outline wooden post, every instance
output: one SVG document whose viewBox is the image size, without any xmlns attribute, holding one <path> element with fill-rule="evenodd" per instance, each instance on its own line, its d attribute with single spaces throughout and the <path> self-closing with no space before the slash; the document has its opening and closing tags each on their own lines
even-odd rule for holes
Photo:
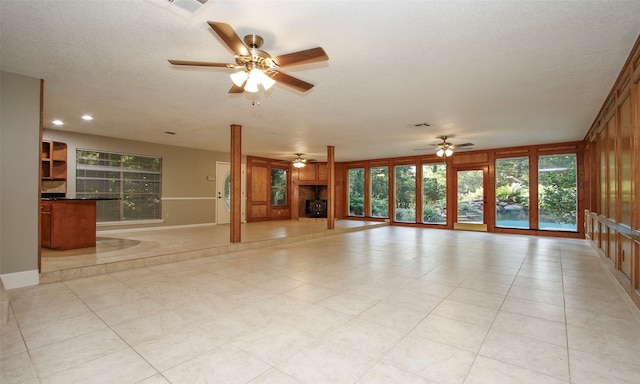
<svg viewBox="0 0 640 384">
<path fill-rule="evenodd" d="M 230 243 L 237 243 L 241 242 L 241 186 L 242 182 L 241 177 L 241 125 L 233 124 L 231 126 L 231 149 L 230 153 L 231 183 L 231 195 L 230 200 L 231 204 L 230 233 Z M 217 177 L 221 177 L 219 174 Z"/>
<path fill-rule="evenodd" d="M 335 148 L 332 146 L 327 146 L 327 158 L 328 180 L 328 185 L 327 192 L 328 190 L 327 203 L 327 229 L 334 229 L 335 225 Z"/>
</svg>

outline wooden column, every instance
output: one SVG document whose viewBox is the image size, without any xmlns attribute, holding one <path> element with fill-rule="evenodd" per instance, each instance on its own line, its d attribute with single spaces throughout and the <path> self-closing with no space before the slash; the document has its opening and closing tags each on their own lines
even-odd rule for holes
<svg viewBox="0 0 640 384">
<path fill-rule="evenodd" d="M 334 229 L 335 225 L 335 148 L 332 146 L 327 146 L 327 161 L 328 179 L 327 190 L 328 194 L 327 199 L 327 229 Z"/>
<path fill-rule="evenodd" d="M 231 193 L 230 200 L 231 204 L 230 233 L 230 243 L 237 243 L 241 242 L 241 131 L 242 125 L 232 124 L 231 127 L 231 149 L 230 153 L 231 183 Z"/>
<path fill-rule="evenodd" d="M 40 150 L 38 154 L 38 164 L 41 164 L 41 157 L 43 134 L 44 124 L 43 126 L 44 118 L 44 81 L 42 78 L 40 81 L 40 108 L 39 131 L 39 142 Z M 38 173 L 38 212 L 40 212 L 42 200 L 41 201 L 42 181 L 42 166 L 40 166 Z M 38 238 L 38 272 L 42 272 L 41 243 L 41 236 L 39 234 Z M 38 216 L 38 235 L 42 230 L 42 226 L 41 213 Z"/>
</svg>

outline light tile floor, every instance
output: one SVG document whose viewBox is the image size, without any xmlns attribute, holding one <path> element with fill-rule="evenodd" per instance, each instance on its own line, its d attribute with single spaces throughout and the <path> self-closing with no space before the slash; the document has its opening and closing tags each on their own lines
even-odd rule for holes
<svg viewBox="0 0 640 384">
<path fill-rule="evenodd" d="M 640 383 L 640 318 L 637 310 L 612 279 L 600 259 L 584 240 L 547 238 L 388 226 L 298 242 L 141 268 L 8 291 L 12 309 L 8 325 L 1 326 L 0 382 L 5 383 L 361 383 Z"/>
</svg>

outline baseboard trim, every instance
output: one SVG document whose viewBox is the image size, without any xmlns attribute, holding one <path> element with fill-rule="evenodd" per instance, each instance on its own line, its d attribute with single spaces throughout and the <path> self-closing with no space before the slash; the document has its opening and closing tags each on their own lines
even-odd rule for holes
<svg viewBox="0 0 640 384">
<path fill-rule="evenodd" d="M 485 224 L 460 223 L 455 222 L 457 223 L 454 223 L 454 230 L 479 231 L 477 232 L 487 232 L 487 225 Z"/>
<path fill-rule="evenodd" d="M 38 285 L 39 283 L 39 274 L 38 270 L 29 270 L 31 271 L 26 271 L 4 274 L 0 275 L 1 280 L 6 290 Z"/>
</svg>

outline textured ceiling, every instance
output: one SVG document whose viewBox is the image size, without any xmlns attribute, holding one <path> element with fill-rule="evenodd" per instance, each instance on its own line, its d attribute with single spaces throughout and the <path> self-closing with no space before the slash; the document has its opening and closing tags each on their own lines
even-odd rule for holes
<svg viewBox="0 0 640 384">
<path fill-rule="evenodd" d="M 292 160 L 297 151 L 319 160 L 326 160 L 326 146 L 335 145 L 337 161 L 404 156 L 433 152 L 428 147 L 441 135 L 454 136 L 451 143 L 474 142 L 477 149 L 581 140 L 600 109 L 640 32 L 640 1 L 325 1 L 211 1 L 205 10 L 188 20 L 146 0 L 18 1 L 0 0 L 1 69 L 45 79 L 45 127 L 165 144 L 229 152 L 229 125 L 243 125 L 242 154 Z M 316 85 L 310 92 L 302 93 L 278 84 L 266 93 L 232 95 L 227 93 L 232 84 L 226 68 L 176 68 L 167 63 L 167 59 L 233 62 L 232 53 L 207 26 L 207 19 L 232 24 L 239 36 L 256 33 L 264 37 L 263 49 L 273 56 L 322 45 L 330 58 L 328 62 L 284 68 L 284 72 Z M 67 122 L 61 129 L 50 125 L 54 117 Z M 87 123 L 79 118 L 84 113 L 94 114 L 95 120 Z M 427 121 L 430 127 L 412 126 Z"/>
</svg>

